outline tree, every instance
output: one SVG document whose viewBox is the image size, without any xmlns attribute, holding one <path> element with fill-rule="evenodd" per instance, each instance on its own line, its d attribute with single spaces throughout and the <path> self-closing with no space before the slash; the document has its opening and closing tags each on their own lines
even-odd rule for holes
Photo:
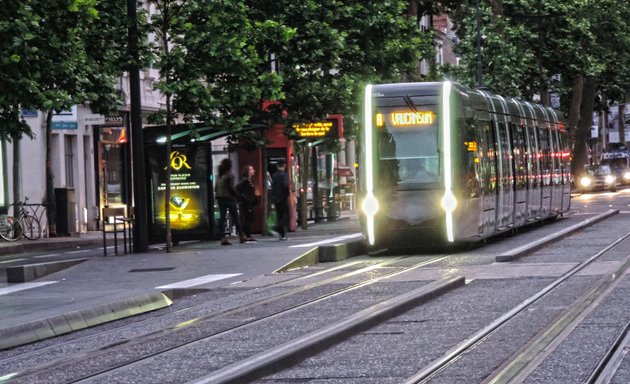
<svg viewBox="0 0 630 384">
<path fill-rule="evenodd" d="M 189 122 L 198 121 L 235 133 L 252 124 L 252 116 L 260 117 L 267 112 L 262 107 L 264 101 L 282 98 L 279 76 L 267 70 L 269 63 L 269 55 L 263 48 L 270 41 L 291 39 L 291 31 L 276 23 L 263 20 L 252 22 L 248 16 L 248 9 L 244 1 L 154 1 L 159 11 L 152 22 L 152 30 L 156 31 L 161 41 L 155 46 L 157 50 L 155 66 L 160 70 L 161 78 L 155 86 L 167 97 L 166 112 L 163 117 L 168 127 L 176 115 Z M 168 221 L 170 208 L 168 202 L 169 189 L 167 185 L 166 216 Z M 169 226 L 167 221 L 167 244 L 170 243 Z"/>
<path fill-rule="evenodd" d="M 595 102 L 597 94 L 604 94 L 606 100 L 627 97 L 628 76 L 622 69 L 630 64 L 629 52 L 630 46 L 627 20 L 629 11 L 622 0 L 607 0 L 603 2 L 587 0 L 560 1 L 556 0 L 506 0 L 481 2 L 483 43 L 481 48 L 484 79 L 484 83 L 496 92 L 529 99 L 538 94 L 543 102 L 547 102 L 546 95 L 551 91 L 561 96 L 563 110 L 569 117 L 569 129 L 575 139 L 574 144 L 572 170 L 576 174 L 586 162 L 586 142 L 591 125 L 593 108 L 599 108 Z M 475 35 L 475 2 L 469 1 L 451 14 L 462 42 L 457 48 L 465 65 L 457 70 L 447 69 L 448 73 L 464 83 L 473 84 L 477 51 Z"/>
<path fill-rule="evenodd" d="M 293 123 L 322 120 L 329 114 L 339 113 L 348 116 L 358 116 L 363 86 L 370 82 L 397 81 L 403 78 L 414 79 L 417 60 L 434 54 L 432 34 L 420 34 L 413 20 L 406 16 L 408 1 L 377 2 L 324 0 L 280 1 L 250 1 L 252 19 L 257 20 L 268 17 L 280 24 L 295 30 L 295 36 L 285 44 L 267 47 L 277 61 L 277 68 L 283 81 L 282 86 L 285 96 L 278 104 L 286 114 L 286 126 L 291 127 Z M 303 218 L 306 209 L 303 204 Z"/>
<path fill-rule="evenodd" d="M 46 111 L 46 194 L 45 201 L 49 207 L 47 211 L 50 236 L 56 235 L 53 180 L 50 152 L 50 136 L 53 111 L 67 109 L 74 105 L 95 102 L 99 109 L 111 109 L 116 100 L 115 93 L 115 76 L 120 73 L 119 56 L 114 53 L 118 50 L 122 51 L 120 44 L 125 19 L 120 7 L 107 1 L 85 0 L 71 0 L 52 2 L 37 0 L 3 3 L 0 24 L 3 48 L 0 63 L 4 76 L 0 80 L 3 91 L 0 101 L 0 115 L 3 119 L 3 135 L 11 135 L 17 139 L 22 134 L 32 134 L 15 112 L 20 108 Z"/>
</svg>

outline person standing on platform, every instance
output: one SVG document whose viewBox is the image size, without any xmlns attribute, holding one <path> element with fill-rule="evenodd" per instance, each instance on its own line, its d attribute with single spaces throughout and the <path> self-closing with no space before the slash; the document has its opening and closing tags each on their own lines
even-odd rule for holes
<svg viewBox="0 0 630 384">
<path fill-rule="evenodd" d="M 254 206 L 257 205 L 257 198 L 255 194 L 255 188 L 253 182 L 253 177 L 255 173 L 253 166 L 247 165 L 243 167 L 241 174 L 241 179 L 237 185 L 236 190 L 239 195 L 239 208 L 241 216 L 241 226 L 246 239 L 246 241 L 256 241 L 251 235 L 251 226 L 254 220 Z"/>
<path fill-rule="evenodd" d="M 229 211 L 231 220 L 240 236 L 240 242 L 244 243 L 246 240 L 241 228 L 237 210 L 238 194 L 234 185 L 234 177 L 231 171 L 232 167 L 232 162 L 229 158 L 225 158 L 221 162 L 218 168 L 218 179 L 215 188 L 215 195 L 219 208 L 220 216 L 218 224 L 218 228 L 221 234 L 221 245 L 232 245 L 225 236 L 226 230 L 226 223 L 227 211 Z"/>
<path fill-rule="evenodd" d="M 279 235 L 279 240 L 287 240 L 286 233 L 288 223 L 289 209 L 288 199 L 290 195 L 288 175 L 286 171 L 286 160 L 280 159 L 277 163 L 277 170 L 272 176 L 272 201 L 274 204 L 277 216 L 276 230 Z"/>
</svg>

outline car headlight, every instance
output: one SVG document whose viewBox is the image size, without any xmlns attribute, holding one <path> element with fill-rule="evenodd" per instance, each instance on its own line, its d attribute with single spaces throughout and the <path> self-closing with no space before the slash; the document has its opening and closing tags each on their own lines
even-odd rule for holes
<svg viewBox="0 0 630 384">
<path fill-rule="evenodd" d="M 623 175 L 624 180 L 630 180 L 630 172 L 625 172 Z"/>
<path fill-rule="evenodd" d="M 615 177 L 611 175 L 607 175 L 605 178 L 605 183 L 608 184 L 613 184 L 615 181 Z"/>
<path fill-rule="evenodd" d="M 589 177 L 582 177 L 580 180 L 580 184 L 584 187 L 589 187 L 591 185 L 592 181 Z"/>
</svg>

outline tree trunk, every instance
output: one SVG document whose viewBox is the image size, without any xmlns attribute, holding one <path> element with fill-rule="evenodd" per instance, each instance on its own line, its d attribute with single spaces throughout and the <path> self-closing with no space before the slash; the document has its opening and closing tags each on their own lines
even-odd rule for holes
<svg viewBox="0 0 630 384">
<path fill-rule="evenodd" d="M 572 148 L 575 144 L 575 140 L 579 121 L 580 117 L 580 107 L 582 102 L 583 90 L 583 76 L 580 74 L 575 77 L 573 82 L 573 86 L 571 94 L 571 102 L 569 114 L 568 127 L 569 132 L 570 136 L 570 142 Z"/>
<path fill-rule="evenodd" d="M 619 141 L 622 146 L 625 147 L 626 143 L 625 136 L 625 113 L 624 115 L 626 104 L 622 104 L 620 101 L 619 106 L 618 114 L 619 132 Z"/>
<path fill-rule="evenodd" d="M 575 138 L 575 144 L 573 151 L 572 173 L 577 179 L 584 171 L 584 165 L 587 164 L 588 159 L 587 150 L 587 140 L 590 134 L 597 83 L 597 79 L 590 77 L 586 77 L 584 80 L 582 101 L 580 109 L 580 116 Z"/>
<path fill-rule="evenodd" d="M 45 198 L 46 210 L 48 225 L 48 233 L 49 237 L 54 237 L 57 235 L 56 228 L 56 210 L 54 188 L 54 176 L 52 167 L 51 148 L 52 126 L 52 121 L 53 111 L 49 110 L 47 113 L 46 124 L 46 135 L 45 142 L 46 140 L 45 157 L 46 167 L 45 171 L 46 175 L 46 193 Z"/>
</svg>

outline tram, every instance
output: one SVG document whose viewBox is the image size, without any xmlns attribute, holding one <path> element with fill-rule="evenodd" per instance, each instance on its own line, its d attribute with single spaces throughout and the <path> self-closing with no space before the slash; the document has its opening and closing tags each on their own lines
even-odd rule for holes
<svg viewBox="0 0 630 384">
<path fill-rule="evenodd" d="M 364 97 L 364 121 L 362 127 L 362 165 L 361 174 L 362 206 L 360 215 L 362 230 L 371 246 L 420 248 L 429 245 L 474 242 L 539 221 L 563 215 L 570 209 L 570 152 L 566 127 L 555 110 L 536 104 L 498 95 L 479 89 L 472 89 L 453 82 L 431 82 L 366 85 Z"/>
</svg>

